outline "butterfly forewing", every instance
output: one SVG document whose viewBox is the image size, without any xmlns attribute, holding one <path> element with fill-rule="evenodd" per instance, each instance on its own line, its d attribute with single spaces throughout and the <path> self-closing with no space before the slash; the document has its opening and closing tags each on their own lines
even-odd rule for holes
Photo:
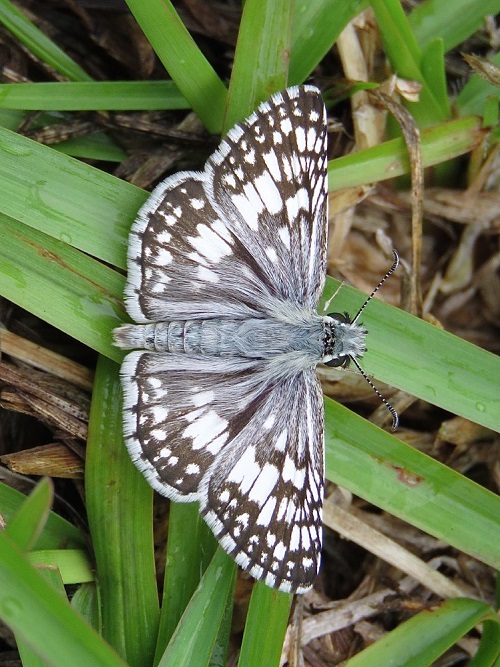
<svg viewBox="0 0 500 667">
<path fill-rule="evenodd" d="M 286 300 L 315 307 L 325 281 L 327 200 L 326 169 L 326 122 L 324 105 L 316 90 L 307 87 L 291 89 L 275 96 L 265 103 L 245 123 L 234 127 L 207 163 L 207 193 L 215 208 L 224 213 L 229 229 L 233 230 L 245 247 L 251 250 L 257 263 L 260 278 L 276 296 Z"/>
<path fill-rule="evenodd" d="M 324 282 L 327 232 L 326 127 L 324 106 L 317 88 L 307 86 L 288 89 L 261 105 L 251 117 L 231 130 L 201 172 L 183 172 L 167 179 L 155 189 L 132 227 L 129 244 L 126 308 L 137 323 L 182 321 L 175 326 L 184 335 L 203 329 L 188 322 L 211 320 L 209 336 L 201 347 L 177 346 L 175 353 L 137 351 L 127 355 L 122 368 L 124 395 L 124 432 L 132 459 L 157 491 L 177 501 L 198 501 L 203 515 L 224 549 L 254 577 L 284 591 L 304 592 L 311 587 L 319 567 L 323 486 L 323 406 L 320 387 L 314 371 L 323 334 L 302 347 L 301 334 L 292 334 L 293 346 L 268 354 L 263 349 L 274 349 L 274 338 L 259 333 L 260 354 L 237 342 L 222 352 L 218 341 L 229 320 L 273 321 L 282 339 L 292 323 L 317 331 L 316 305 Z M 142 340 L 128 332 L 116 335 L 117 344 L 126 347 L 129 341 Z"/>
<path fill-rule="evenodd" d="M 326 129 L 324 105 L 317 89 L 310 87 L 289 89 L 274 96 L 245 122 L 234 127 L 208 162 L 203 172 L 182 172 L 171 177 L 157 187 L 140 212 L 132 228 L 129 243 L 126 309 L 136 322 L 159 321 L 167 319 L 213 317 L 221 314 L 228 317 L 247 317 L 253 313 L 267 313 L 275 298 L 315 307 L 324 283 L 326 254 Z"/>
</svg>

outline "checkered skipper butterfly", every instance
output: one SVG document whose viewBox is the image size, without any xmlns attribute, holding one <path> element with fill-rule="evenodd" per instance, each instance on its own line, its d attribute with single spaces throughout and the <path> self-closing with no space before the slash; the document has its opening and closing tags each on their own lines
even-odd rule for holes
<svg viewBox="0 0 500 667">
<path fill-rule="evenodd" d="M 223 548 L 253 577 L 283 591 L 303 593 L 312 588 L 319 566 L 322 539 L 323 467 L 323 396 L 314 368 L 319 361 L 341 366 L 365 352 L 365 328 L 343 315 L 318 316 L 316 309 L 325 280 L 327 229 L 327 141 L 325 109 L 318 89 L 302 85 L 274 95 L 244 122 L 234 126 L 200 172 L 182 172 L 168 178 L 155 189 L 132 226 L 129 242 L 126 309 L 137 325 L 125 325 L 114 331 L 117 346 L 136 350 L 126 356 L 121 370 L 124 392 L 124 433 L 130 456 L 155 490 L 177 502 L 199 501 L 200 512 Z"/>
</svg>

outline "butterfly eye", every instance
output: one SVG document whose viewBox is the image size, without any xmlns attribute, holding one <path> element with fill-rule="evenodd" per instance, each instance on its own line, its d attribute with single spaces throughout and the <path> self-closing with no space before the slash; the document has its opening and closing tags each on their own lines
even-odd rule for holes
<svg viewBox="0 0 500 667">
<path fill-rule="evenodd" d="M 347 368 L 350 362 L 351 358 L 348 356 L 340 356 L 329 361 L 325 362 L 325 365 L 330 367 Z"/>
<path fill-rule="evenodd" d="M 340 313 L 336 312 L 334 313 L 329 313 L 327 316 L 335 320 L 340 323 L 351 324 L 352 320 L 348 313 Z"/>
</svg>

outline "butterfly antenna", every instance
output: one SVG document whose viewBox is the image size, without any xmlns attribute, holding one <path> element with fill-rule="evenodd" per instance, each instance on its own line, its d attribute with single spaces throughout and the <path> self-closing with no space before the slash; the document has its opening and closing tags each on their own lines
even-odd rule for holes
<svg viewBox="0 0 500 667">
<path fill-rule="evenodd" d="M 391 429 L 392 431 L 396 431 L 398 427 L 399 423 L 399 417 L 397 412 L 393 406 L 388 402 L 374 384 L 360 365 L 354 356 L 350 356 L 350 359 L 354 364 L 362 376 L 392 415 L 392 419 L 393 421 Z"/>
<path fill-rule="evenodd" d="M 399 418 L 397 412 L 394 408 L 384 397 L 361 367 L 356 359 L 352 355 L 350 358 L 360 373 L 391 414 L 393 420 L 392 427 L 392 431 L 396 431 L 399 423 Z M 367 305 L 377 292 L 398 267 L 400 260 L 399 255 L 396 250 L 393 249 L 394 260 L 392 265 L 365 301 L 352 321 L 354 323 L 356 322 Z"/>
<path fill-rule="evenodd" d="M 393 249 L 394 261 L 391 267 L 370 294 L 365 301 L 354 318 L 353 317 L 352 323 L 356 323 L 361 314 L 367 305 L 377 292 L 382 286 L 385 282 L 394 272 L 398 266 L 400 261 L 399 255 L 396 250 Z"/>
</svg>

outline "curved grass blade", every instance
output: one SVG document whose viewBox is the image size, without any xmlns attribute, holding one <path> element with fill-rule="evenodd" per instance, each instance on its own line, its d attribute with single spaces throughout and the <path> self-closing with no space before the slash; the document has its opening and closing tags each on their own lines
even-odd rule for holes
<svg viewBox="0 0 500 667">
<path fill-rule="evenodd" d="M 85 536 L 72 524 L 50 510 L 44 525 L 43 529 L 32 546 L 37 549 L 80 548 L 86 548 L 87 544 Z M 22 510 L 23 505 L 27 500 L 25 495 L 1 482 L 0 485 L 0 504 L 2 517 L 8 524 L 15 519 L 16 514 Z"/>
<path fill-rule="evenodd" d="M 215 133 L 220 132 L 226 100 L 227 91 L 223 83 L 199 49 L 178 15 L 170 0 L 134 0 L 127 0 L 128 6 L 166 69 L 184 96 L 210 132 Z"/>
<path fill-rule="evenodd" d="M 289 61 L 291 31 L 294 3 L 287 0 L 275 0 L 271 3 L 266 0 L 247 0 L 244 6 L 229 89 L 228 102 L 223 129 L 225 133 L 237 122 L 248 116 L 260 102 L 269 98 L 271 94 L 286 87 Z"/>
<path fill-rule="evenodd" d="M 70 665 L 74 667 L 88 667 L 88 665 L 100 665 L 100 667 L 126 667 L 126 665 L 113 650 L 70 606 L 66 599 L 28 562 L 22 553 L 4 532 L 0 532 L 0 617 L 15 633 L 17 637 L 31 647 L 46 663 L 55 667 L 62 665 Z"/>
<path fill-rule="evenodd" d="M 226 614 L 226 608 L 232 599 L 233 593 L 234 576 L 236 569 L 232 560 L 219 548 L 215 554 L 201 581 L 199 586 L 192 597 L 157 667 L 190 667 L 194 665 L 201 667 L 208 665 L 215 645 L 221 624 Z"/>
<path fill-rule="evenodd" d="M 485 604 L 474 600 L 464 599 L 447 600 L 435 609 L 421 612 L 348 661 L 345 667 L 371 667 L 375 665 L 391 665 L 391 667 L 427 667 L 434 663 L 449 648 L 477 625 L 484 622 L 490 626 L 481 643 L 483 647 L 482 660 L 486 657 L 483 644 L 488 641 L 487 653 L 489 658 L 487 662 L 473 661 L 476 666 L 495 665 L 495 660 L 500 654 L 500 630 L 498 617 L 492 608 Z"/>
</svg>

